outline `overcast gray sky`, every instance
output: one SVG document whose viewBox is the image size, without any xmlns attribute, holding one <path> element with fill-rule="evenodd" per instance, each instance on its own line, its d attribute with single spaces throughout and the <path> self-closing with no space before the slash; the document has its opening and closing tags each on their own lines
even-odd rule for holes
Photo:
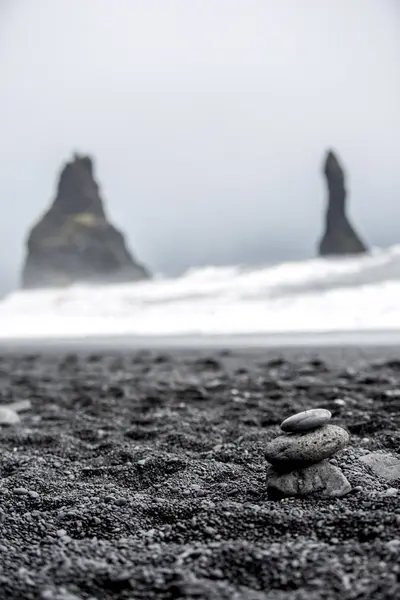
<svg viewBox="0 0 400 600">
<path fill-rule="evenodd" d="M 16 284 L 27 230 L 51 201 L 60 165 L 75 150 L 91 153 L 96 157 L 97 173 L 112 221 L 124 230 L 135 255 L 156 270 L 174 274 L 191 265 L 255 262 L 312 256 L 321 231 L 325 188 L 319 171 L 323 153 L 329 145 L 337 149 L 350 175 L 351 215 L 361 233 L 375 246 L 400 242 L 400 5 L 398 0 L 119 0 L 0 0 L 0 199 L 0 274 L 3 288 Z"/>
</svg>

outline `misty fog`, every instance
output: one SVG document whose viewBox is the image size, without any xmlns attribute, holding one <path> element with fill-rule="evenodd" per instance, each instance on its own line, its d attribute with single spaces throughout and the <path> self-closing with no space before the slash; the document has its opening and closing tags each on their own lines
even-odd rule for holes
<svg viewBox="0 0 400 600">
<path fill-rule="evenodd" d="M 312 256 L 322 231 L 325 193 L 320 164 L 327 146 L 336 149 L 349 175 L 350 215 L 363 237 L 372 245 L 400 244 L 400 37 L 400 4 L 395 0 L 178 0 L 13 0 L 0 3 L 0 67 L 2 90 L 0 97 L 0 195 L 3 207 L 0 222 L 0 292 L 17 284 L 27 231 L 51 202 L 61 164 L 76 150 L 94 155 L 96 170 L 111 221 L 123 230 L 135 255 L 154 271 L 176 274 L 189 267 L 208 264 L 256 263 Z"/>
</svg>

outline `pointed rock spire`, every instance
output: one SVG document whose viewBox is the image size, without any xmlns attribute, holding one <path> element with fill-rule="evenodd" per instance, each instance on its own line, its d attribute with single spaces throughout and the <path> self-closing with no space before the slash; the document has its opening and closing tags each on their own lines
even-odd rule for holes
<svg viewBox="0 0 400 600">
<path fill-rule="evenodd" d="M 326 181 L 328 193 L 328 200 L 325 223 L 325 231 L 319 245 L 319 255 L 323 256 L 334 255 L 349 255 L 367 252 L 367 247 L 358 235 L 350 223 L 346 215 L 346 198 L 347 194 L 345 173 L 335 153 L 329 149 L 324 162 L 323 171 Z"/>
<path fill-rule="evenodd" d="M 107 220 L 99 188 L 95 178 L 93 162 L 90 157 L 74 154 L 72 160 L 64 165 L 59 176 L 56 195 L 51 207 L 30 231 L 27 242 L 27 254 L 22 275 L 22 288 L 54 287 L 63 286 L 78 282 L 97 282 L 134 281 L 150 277 L 147 270 L 134 259 L 126 244 L 122 233 Z"/>
</svg>

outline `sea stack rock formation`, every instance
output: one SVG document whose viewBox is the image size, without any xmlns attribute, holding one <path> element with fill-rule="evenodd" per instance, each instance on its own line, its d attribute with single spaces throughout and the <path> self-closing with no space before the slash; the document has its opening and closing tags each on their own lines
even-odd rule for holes
<svg viewBox="0 0 400 600">
<path fill-rule="evenodd" d="M 357 234 L 346 216 L 346 204 L 345 204 L 347 192 L 346 188 L 345 173 L 333 151 L 329 150 L 327 154 L 325 161 L 323 170 L 327 185 L 328 193 L 328 203 L 326 215 L 325 231 L 322 239 L 319 245 L 319 255 L 323 256 L 336 255 L 349 255 L 363 253 L 367 251 L 367 247 Z"/>
<path fill-rule="evenodd" d="M 66 286 L 78 282 L 92 282 L 103 283 L 135 281 L 149 278 L 149 274 L 143 266 L 137 263 L 127 247 L 122 233 L 109 222 L 106 215 L 98 185 L 95 179 L 92 159 L 88 156 L 82 156 L 75 154 L 72 161 L 65 165 L 60 174 L 56 196 L 50 208 L 28 234 L 27 253 L 22 275 L 22 288 L 37 288 Z"/>
<path fill-rule="evenodd" d="M 294 415 L 282 422 L 281 430 L 286 432 L 272 440 L 266 447 L 265 456 L 270 465 L 267 472 L 267 487 L 268 493 L 273 499 L 288 496 L 303 496 L 315 494 L 325 498 L 342 496 L 349 492 L 351 487 L 341 470 L 329 461 L 337 452 L 347 445 L 349 436 L 345 429 L 328 423 L 331 417 L 330 411 L 323 409 L 312 409 Z"/>
</svg>

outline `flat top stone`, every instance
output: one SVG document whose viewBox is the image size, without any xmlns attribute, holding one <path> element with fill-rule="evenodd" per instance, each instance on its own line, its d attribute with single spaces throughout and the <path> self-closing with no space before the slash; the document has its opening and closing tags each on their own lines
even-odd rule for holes
<svg viewBox="0 0 400 600">
<path fill-rule="evenodd" d="M 281 430 L 285 432 L 302 432 L 312 430 L 326 424 L 330 419 L 332 415 L 330 411 L 326 409 L 310 409 L 305 411 L 295 414 L 283 421 L 280 426 Z"/>
<path fill-rule="evenodd" d="M 324 425 L 315 430 L 303 433 L 281 434 L 266 445 L 265 456 L 268 462 L 282 470 L 288 470 L 313 464 L 328 458 L 347 445 L 349 438 L 348 432 L 339 426 L 331 425 Z"/>
</svg>

